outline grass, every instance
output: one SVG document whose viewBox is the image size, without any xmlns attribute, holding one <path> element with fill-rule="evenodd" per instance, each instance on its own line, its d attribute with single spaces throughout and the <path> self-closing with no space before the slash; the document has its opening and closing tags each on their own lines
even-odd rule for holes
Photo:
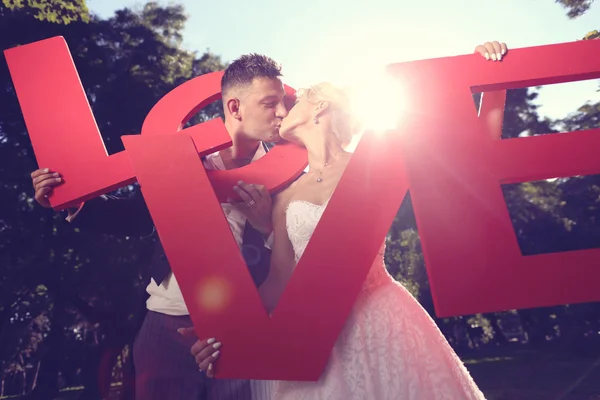
<svg viewBox="0 0 600 400">
<path fill-rule="evenodd" d="M 587 354 L 576 354 L 565 352 L 522 351 L 509 357 L 493 357 L 464 360 L 474 379 L 485 394 L 488 400 L 600 400 L 600 356 L 597 351 L 591 351 Z"/>
<path fill-rule="evenodd" d="M 567 351 L 554 351 L 531 350 L 519 351 L 507 356 L 505 351 L 498 355 L 491 354 L 469 358 L 464 358 L 464 362 L 488 400 L 600 400 L 600 349 L 586 348 L 584 352 L 575 353 Z M 79 398 L 82 388 L 70 388 L 62 391 L 60 397 L 53 400 L 74 400 Z M 116 384 L 113 388 L 113 394 L 109 400 L 117 400 L 120 385 Z"/>
</svg>

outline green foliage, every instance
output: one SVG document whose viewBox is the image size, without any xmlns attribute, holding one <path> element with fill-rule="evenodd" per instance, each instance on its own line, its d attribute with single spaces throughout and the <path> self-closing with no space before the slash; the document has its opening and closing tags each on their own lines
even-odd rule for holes
<svg viewBox="0 0 600 400">
<path fill-rule="evenodd" d="M 145 269 L 154 244 L 149 238 L 117 237 L 81 232 L 64 221 L 65 214 L 41 208 L 34 203 L 30 174 L 37 166 L 4 57 L 0 61 L 0 79 L 4 90 L 0 91 L 0 160 L 0 203 L 0 377 L 4 394 L 28 392 L 36 382 L 35 395 L 47 399 L 58 390 L 58 372 L 66 385 L 84 385 L 86 392 L 81 398 L 95 398 L 111 382 L 99 382 L 99 360 L 117 349 L 126 349 L 114 356 L 122 376 L 131 361 L 127 348 L 132 341 L 144 307 L 147 278 Z M 51 1 L 35 2 L 4 1 L 0 14 L 0 50 L 59 35 L 65 37 L 108 150 L 111 154 L 123 149 L 120 135 L 139 133 L 145 116 L 159 99 L 178 85 L 196 76 L 225 68 L 220 58 L 212 53 L 197 54 L 181 47 L 182 32 L 186 19 L 182 6 L 161 6 L 152 1 L 135 10 L 122 9 L 106 20 L 95 16 L 67 19 L 68 4 L 86 7 L 84 2 Z M 213 104 L 192 118 L 192 124 L 220 115 L 219 104 Z M 56 24 L 54 17 L 33 18 L 38 9 L 46 15 L 57 15 Z M 120 190 L 124 194 L 138 189 L 132 186 Z"/>
<path fill-rule="evenodd" d="M 386 243 L 386 251 L 385 255 L 386 265 L 390 273 L 409 290 L 414 297 L 419 298 L 422 292 L 427 292 L 429 287 L 424 267 L 424 262 L 420 244 L 420 239 L 417 231 L 411 228 L 400 231 L 394 231 L 399 237 L 395 238 L 389 237 Z"/>
<path fill-rule="evenodd" d="M 572 19 L 579 17 L 586 13 L 594 2 L 594 0 L 555 0 L 555 2 L 567 9 L 567 16 Z"/>
<path fill-rule="evenodd" d="M 594 30 L 589 32 L 584 36 L 583 40 L 588 40 L 599 39 L 600 37 L 600 33 L 598 30 Z"/>
<path fill-rule="evenodd" d="M 2 3 L 9 11 L 22 13 L 35 18 L 41 21 L 45 21 L 60 24 L 68 24 L 77 21 L 89 22 L 89 11 L 84 0 L 2 0 Z"/>
</svg>

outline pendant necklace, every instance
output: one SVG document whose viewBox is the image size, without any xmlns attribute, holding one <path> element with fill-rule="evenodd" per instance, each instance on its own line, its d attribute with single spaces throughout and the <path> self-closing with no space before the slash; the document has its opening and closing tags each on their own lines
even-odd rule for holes
<svg viewBox="0 0 600 400">
<path fill-rule="evenodd" d="M 319 175 L 316 181 L 318 182 L 316 183 L 320 183 L 323 182 L 322 173 L 323 173 L 322 169 L 319 173 Z M 328 166 L 328 163 L 326 163 L 325 162 L 324 167 Z"/>
</svg>

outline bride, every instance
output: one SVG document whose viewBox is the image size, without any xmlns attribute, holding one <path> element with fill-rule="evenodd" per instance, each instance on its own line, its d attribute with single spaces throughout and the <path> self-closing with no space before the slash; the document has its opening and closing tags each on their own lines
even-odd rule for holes
<svg viewBox="0 0 600 400">
<path fill-rule="evenodd" d="M 412 399 L 416 400 L 457 399 L 484 399 L 483 395 L 430 316 L 407 290 L 386 272 L 382 250 L 375 260 L 361 292 L 333 349 L 326 369 L 318 382 L 297 382 L 277 381 L 272 383 L 272 399 L 297 399 L 374 399 L 381 400 Z M 348 97 L 343 91 L 328 83 L 322 83 L 298 92 L 296 102 L 281 125 L 280 134 L 283 139 L 300 143 L 308 149 L 309 171 L 276 197 L 273 208 L 274 235 L 270 276 L 260 289 L 261 295 L 269 311 L 273 308 L 304 251 L 351 157 L 344 149 L 356 132 Z"/>
<path fill-rule="evenodd" d="M 359 400 L 443 400 L 480 400 L 484 397 L 467 370 L 429 315 L 412 295 L 386 272 L 382 250 L 375 260 L 349 317 L 332 351 L 325 370 L 317 382 L 300 382 L 278 381 L 267 382 L 272 400 Z M 283 139 L 301 144 L 308 150 L 309 171 L 274 198 L 272 215 L 274 231 L 270 275 L 259 290 L 266 307 L 270 311 L 274 308 L 298 261 L 301 257 L 351 157 L 344 149 L 357 132 L 348 97 L 342 90 L 329 83 L 322 83 L 297 93 L 297 101 L 281 125 L 280 134 Z M 210 358 L 200 364 L 217 362 Z M 502 45 L 502 55 L 507 49 Z"/>
</svg>

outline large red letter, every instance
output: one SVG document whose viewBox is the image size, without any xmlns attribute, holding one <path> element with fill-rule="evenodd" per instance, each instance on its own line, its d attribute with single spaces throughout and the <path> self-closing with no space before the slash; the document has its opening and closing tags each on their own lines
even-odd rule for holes
<svg viewBox="0 0 600 400">
<path fill-rule="evenodd" d="M 514 50 L 500 63 L 486 62 L 477 55 L 472 55 L 400 64 L 391 66 L 392 73 L 412 88 L 410 104 L 415 108 L 406 117 L 400 129 L 403 140 L 403 153 L 410 181 L 410 188 L 437 315 L 446 316 L 594 301 L 600 300 L 600 249 L 528 256 L 522 256 L 499 184 L 600 173 L 600 129 L 536 137 L 501 140 L 497 132 L 489 134 L 488 121 L 478 118 L 474 110 L 471 91 L 485 92 L 587 79 L 600 77 L 600 57 L 589 57 L 600 52 L 600 41 L 582 41 L 573 43 Z"/>
<path fill-rule="evenodd" d="M 4 51 L 39 167 L 50 168 L 61 173 L 65 183 L 57 188 L 50 200 L 53 207 L 59 209 L 98 196 L 135 181 L 136 177 L 128 157 L 124 151 L 108 156 L 94 117 L 67 45 L 62 37 L 55 37 Z M 197 77 L 179 86 L 160 100 L 147 117 L 142 130 L 142 134 L 171 134 L 181 131 L 193 137 L 198 154 L 203 155 L 231 145 L 231 140 L 221 120 L 217 119 L 182 130 L 186 122 L 201 108 L 220 98 L 220 81 L 222 71 Z M 241 169 L 234 174 L 223 172 L 214 173 L 211 180 L 215 183 L 220 200 L 235 195 L 231 188 L 237 178 L 265 184 L 272 191 L 299 174 L 306 165 L 305 151 L 296 146 L 287 144 L 281 146 L 258 163 Z M 31 69 L 36 65 L 44 65 L 41 69 Z"/>
<path fill-rule="evenodd" d="M 272 317 L 267 315 L 208 180 L 189 138 L 162 135 L 153 137 L 127 136 L 123 139 L 168 258 L 178 280 L 199 337 L 216 337 L 228 347 L 222 354 L 217 367 L 218 376 L 257 379 L 317 380 L 326 364 L 331 350 L 341 330 L 407 189 L 402 164 L 396 150 L 400 145 L 398 135 L 382 136 L 370 135 L 360 143 Z"/>
</svg>

